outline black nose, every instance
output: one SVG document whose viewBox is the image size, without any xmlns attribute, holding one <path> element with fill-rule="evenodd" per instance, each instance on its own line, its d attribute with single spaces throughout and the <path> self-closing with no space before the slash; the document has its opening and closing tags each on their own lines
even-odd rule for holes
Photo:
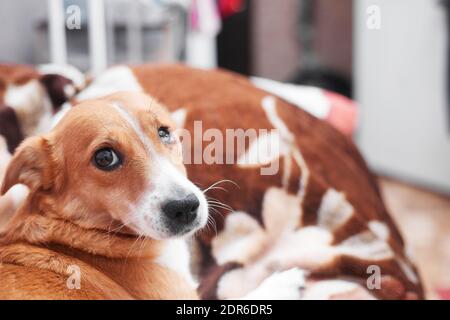
<svg viewBox="0 0 450 320">
<path fill-rule="evenodd" d="M 190 194 L 183 199 L 179 200 L 171 200 L 167 202 L 162 206 L 162 210 L 167 217 L 173 222 L 179 224 L 189 224 L 196 218 L 197 214 L 197 210 L 200 204 L 198 198 L 194 194 Z"/>
</svg>

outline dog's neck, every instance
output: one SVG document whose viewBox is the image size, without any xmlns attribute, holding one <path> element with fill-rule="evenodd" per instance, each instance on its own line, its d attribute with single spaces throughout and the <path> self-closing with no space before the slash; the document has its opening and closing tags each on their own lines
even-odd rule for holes
<svg viewBox="0 0 450 320">
<path fill-rule="evenodd" d="M 0 245 L 5 245 L 25 242 L 37 246 L 41 246 L 69 257 L 73 257 L 99 270 L 128 291 L 134 298 L 196 298 L 195 289 L 187 265 L 183 268 L 173 268 L 169 265 L 164 257 L 171 248 L 171 241 L 161 241 L 94 229 L 84 228 L 75 223 L 64 219 L 52 212 L 42 212 L 42 208 L 37 211 L 35 203 L 29 198 L 25 203 L 16 213 L 0 234 Z M 167 284 L 173 282 L 173 288 L 166 292 Z M 182 257 L 177 263 L 183 264 Z M 174 255 L 173 251 L 170 255 Z"/>
<path fill-rule="evenodd" d="M 45 213 L 42 208 L 36 209 L 29 198 L 25 203 L 15 214 L 0 234 L 0 243 L 6 244 L 21 241 L 33 244 L 42 244 L 49 245 L 54 244 L 78 250 L 83 251 L 89 254 L 111 258 L 137 258 L 154 259 L 158 257 L 163 241 L 139 237 L 116 232 L 110 232 L 95 228 L 85 228 L 73 222 L 64 219 L 51 211 L 50 207 L 45 207 Z"/>
</svg>

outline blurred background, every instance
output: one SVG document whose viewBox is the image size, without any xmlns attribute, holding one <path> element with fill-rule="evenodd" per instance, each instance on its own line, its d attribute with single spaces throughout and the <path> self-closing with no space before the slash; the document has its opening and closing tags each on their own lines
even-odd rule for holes
<svg viewBox="0 0 450 320">
<path fill-rule="evenodd" d="M 338 93 L 331 103 L 351 105 L 355 110 L 333 120 L 353 138 L 378 176 L 386 202 L 410 246 L 426 286 L 429 298 L 450 298 L 450 175 L 449 34 L 449 0 L 439 0 L 227 0 L 17 0 L 0 2 L 0 18 L 4 26 L 0 30 L 0 62 L 35 64 L 49 63 L 70 64 L 91 75 L 96 75 L 108 66 L 121 63 L 160 62 L 183 62 L 195 67 L 210 68 L 220 67 L 250 76 L 262 87 L 278 84 L 269 80 L 321 88 L 330 93 Z M 283 87 L 284 97 L 291 101 L 293 90 L 304 87 Z M 314 102 L 311 108 L 324 108 Z"/>
</svg>

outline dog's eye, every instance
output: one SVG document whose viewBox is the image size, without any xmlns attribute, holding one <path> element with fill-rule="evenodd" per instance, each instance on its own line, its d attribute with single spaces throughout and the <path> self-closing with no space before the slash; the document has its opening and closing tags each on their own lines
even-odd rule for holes
<svg viewBox="0 0 450 320">
<path fill-rule="evenodd" d="M 171 135 L 168 128 L 163 126 L 158 129 L 158 134 L 161 140 L 165 143 L 170 143 L 172 139 Z"/>
<path fill-rule="evenodd" d="M 96 151 L 94 156 L 93 161 L 97 168 L 108 171 L 112 170 L 116 168 L 121 164 L 121 160 L 117 154 L 113 149 L 109 148 L 104 148 L 97 151 Z"/>
</svg>

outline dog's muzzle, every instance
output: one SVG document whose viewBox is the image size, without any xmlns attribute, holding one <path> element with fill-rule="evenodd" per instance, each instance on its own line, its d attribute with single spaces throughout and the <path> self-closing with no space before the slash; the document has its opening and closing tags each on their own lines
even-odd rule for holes
<svg viewBox="0 0 450 320">
<path fill-rule="evenodd" d="M 185 231 L 189 231 L 190 227 L 194 224 L 198 215 L 197 212 L 200 205 L 200 202 L 196 195 L 192 193 L 184 198 L 180 199 L 174 199 L 168 201 L 162 205 L 162 211 L 164 215 L 166 224 L 170 231 L 174 233 L 179 233 Z"/>
</svg>

